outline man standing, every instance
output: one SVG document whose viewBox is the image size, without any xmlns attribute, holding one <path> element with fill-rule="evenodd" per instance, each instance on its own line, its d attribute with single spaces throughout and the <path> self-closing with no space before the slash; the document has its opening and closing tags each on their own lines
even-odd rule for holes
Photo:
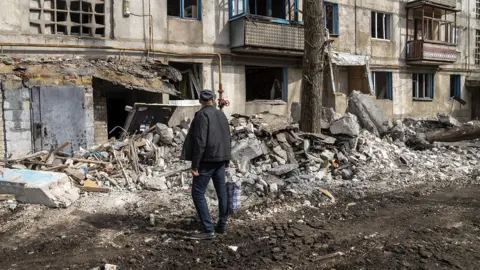
<svg viewBox="0 0 480 270">
<path fill-rule="evenodd" d="M 195 235 L 189 238 L 201 240 L 215 238 L 215 232 L 222 234 L 225 233 L 227 224 L 227 197 L 225 181 L 225 167 L 227 167 L 231 158 L 231 141 L 229 125 L 228 121 L 224 113 L 214 107 L 214 93 L 210 90 L 203 90 L 200 94 L 200 101 L 202 108 L 195 115 L 184 143 L 182 153 L 182 159 L 192 161 L 191 169 L 193 177 L 192 192 L 193 201 L 198 215 L 204 228 L 202 233 Z M 213 179 L 213 183 L 218 197 L 219 213 L 219 219 L 215 231 L 211 220 L 210 214 L 205 197 L 205 192 L 210 179 Z"/>
</svg>

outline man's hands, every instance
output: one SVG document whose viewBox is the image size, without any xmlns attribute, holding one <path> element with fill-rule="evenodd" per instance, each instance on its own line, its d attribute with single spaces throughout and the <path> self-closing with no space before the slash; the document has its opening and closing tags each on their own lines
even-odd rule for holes
<svg viewBox="0 0 480 270">
<path fill-rule="evenodd" d="M 195 176 L 199 176 L 199 174 L 198 170 L 192 170 L 194 169 L 191 170 L 192 176 L 197 177 Z"/>
</svg>

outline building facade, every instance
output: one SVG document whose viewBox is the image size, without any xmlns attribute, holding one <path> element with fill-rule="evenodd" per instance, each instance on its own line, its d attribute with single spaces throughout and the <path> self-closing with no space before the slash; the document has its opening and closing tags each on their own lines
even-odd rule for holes
<svg viewBox="0 0 480 270">
<path fill-rule="evenodd" d="M 0 2 L 0 46 L 2 54 L 13 58 L 13 63 L 3 63 L 0 68 L 4 101 L 2 138 L 7 142 L 0 147 L 10 153 L 50 148 L 60 145 L 67 136 L 36 148 L 36 124 L 33 97 L 37 93 L 32 88 L 47 88 L 84 89 L 84 95 L 78 95 L 79 111 L 83 108 L 86 134 L 82 141 L 85 146 L 105 142 L 112 127 L 121 125 L 125 116 L 122 108 L 134 102 L 154 102 L 180 105 L 195 104 L 199 89 L 223 90 L 223 97 L 229 104 L 223 110 L 228 114 L 252 114 L 266 111 L 298 118 L 302 76 L 303 32 L 302 0 L 161 0 L 19 0 Z M 340 113 L 345 112 L 347 95 L 355 89 L 374 95 L 378 103 L 391 117 L 400 118 L 408 117 L 433 118 L 438 112 L 451 114 L 465 121 L 479 116 L 478 78 L 480 59 L 480 25 L 477 21 L 479 1 L 438 0 L 434 1 L 372 0 L 332 0 L 324 2 L 325 25 L 329 32 L 328 63 L 325 71 L 324 106 L 333 107 Z M 148 60 L 170 65 L 182 73 L 182 81 L 172 82 L 179 95 L 169 95 L 166 90 L 156 96 L 130 92 L 95 75 L 75 76 L 75 80 L 66 80 L 62 72 L 56 76 L 38 74 L 34 84 L 25 83 L 26 78 L 18 75 L 19 69 L 25 68 L 18 59 L 86 59 L 113 59 L 120 61 L 127 59 Z M 61 101 L 45 95 L 45 104 L 52 104 L 54 110 Z M 71 121 L 58 113 L 58 121 Z"/>
<path fill-rule="evenodd" d="M 479 58 L 479 23 L 480 1 L 435 0 L 431 1 L 383 1 L 357 0 L 355 1 L 340 1 L 328 3 L 333 14 L 329 16 L 328 7 L 326 11 L 327 28 L 329 23 L 333 25 L 332 50 L 340 55 L 332 55 L 334 70 L 333 78 L 336 92 L 332 94 L 332 85 L 325 86 L 328 105 L 337 107 L 340 112 L 345 105 L 344 96 L 354 89 L 375 95 L 377 102 L 390 117 L 397 118 L 413 117 L 418 118 L 435 118 L 437 113 L 449 113 L 463 121 L 478 117 L 478 107 L 480 103 L 477 88 L 468 86 L 477 81 Z M 335 66 L 335 58 L 339 58 L 339 65 Z"/>
</svg>

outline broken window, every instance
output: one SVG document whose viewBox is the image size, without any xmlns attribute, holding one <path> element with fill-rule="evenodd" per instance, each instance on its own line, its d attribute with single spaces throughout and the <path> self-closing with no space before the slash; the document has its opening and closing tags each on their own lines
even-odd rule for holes
<svg viewBox="0 0 480 270">
<path fill-rule="evenodd" d="M 67 0 L 30 0 L 30 24 L 31 32 L 35 34 L 49 34 L 72 35 L 98 37 L 105 37 L 105 0 L 90 1 L 86 0 L 77 0 L 73 1 Z"/>
<path fill-rule="evenodd" d="M 414 99 L 433 99 L 434 97 L 434 74 L 432 73 L 414 73 L 413 76 L 413 84 L 412 91 L 413 89 L 412 95 Z"/>
<path fill-rule="evenodd" d="M 329 32 L 330 35 L 334 35 L 335 36 L 339 34 L 338 12 L 338 4 L 334 3 L 326 2 L 324 2 L 324 8 L 325 26 Z"/>
<path fill-rule="evenodd" d="M 415 40 L 424 40 L 439 41 L 447 43 L 456 44 L 457 34 L 455 14 L 450 11 L 429 7 L 425 7 L 421 8 L 415 9 L 409 14 L 409 19 L 414 21 Z"/>
<path fill-rule="evenodd" d="M 392 73 L 390 72 L 372 72 L 373 88 L 377 99 L 388 99 L 392 100 L 393 93 L 392 84 Z"/>
<path fill-rule="evenodd" d="M 252 0 L 247 3 L 249 4 L 247 8 L 249 14 L 264 16 L 277 18 L 286 19 L 286 13 L 287 15 L 286 6 L 288 9 L 288 5 L 286 5 L 285 1 L 275 1 L 275 2 L 267 0 Z"/>
<path fill-rule="evenodd" d="M 372 37 L 378 39 L 390 40 L 390 14 L 381 13 L 377 12 L 371 12 L 371 23 Z"/>
<path fill-rule="evenodd" d="M 477 20 L 480 19 L 480 0 L 476 0 L 476 18 Z"/>
<path fill-rule="evenodd" d="M 475 65 L 480 65 L 480 30 L 476 30 L 475 43 Z"/>
<path fill-rule="evenodd" d="M 461 75 L 451 75 L 450 78 L 450 97 L 453 98 L 461 98 Z"/>
<path fill-rule="evenodd" d="M 293 21 L 296 13 L 295 7 L 298 6 L 298 0 L 280 0 L 276 1 L 268 0 L 229 0 L 230 13 L 230 17 L 233 17 L 245 14 L 245 13 L 255 15 L 283 19 Z"/>
<path fill-rule="evenodd" d="M 182 18 L 199 19 L 201 18 L 201 0 L 167 0 L 167 15 L 169 16 L 173 16 Z"/>
<path fill-rule="evenodd" d="M 169 62 L 169 65 L 176 69 L 180 71 L 182 75 L 182 81 L 175 83 L 175 87 L 181 94 L 181 99 L 198 100 L 199 98 L 199 94 L 203 87 L 203 83 L 201 79 L 202 77 L 202 65 L 197 63 Z"/>
<path fill-rule="evenodd" d="M 287 68 L 269 67 L 247 66 L 245 67 L 246 79 L 246 101 L 259 100 L 286 100 L 287 87 L 288 87 L 286 80 L 288 76 L 287 75 Z"/>
</svg>

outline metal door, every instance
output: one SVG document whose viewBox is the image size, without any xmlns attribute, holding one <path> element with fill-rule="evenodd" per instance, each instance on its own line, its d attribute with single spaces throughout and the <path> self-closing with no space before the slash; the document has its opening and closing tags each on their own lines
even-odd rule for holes
<svg viewBox="0 0 480 270">
<path fill-rule="evenodd" d="M 33 128 L 33 138 L 35 151 L 55 149 L 67 141 L 71 143 L 64 151 L 69 152 L 77 150 L 81 147 L 86 148 L 86 135 L 84 105 L 84 87 L 36 87 L 31 89 Z"/>
</svg>

